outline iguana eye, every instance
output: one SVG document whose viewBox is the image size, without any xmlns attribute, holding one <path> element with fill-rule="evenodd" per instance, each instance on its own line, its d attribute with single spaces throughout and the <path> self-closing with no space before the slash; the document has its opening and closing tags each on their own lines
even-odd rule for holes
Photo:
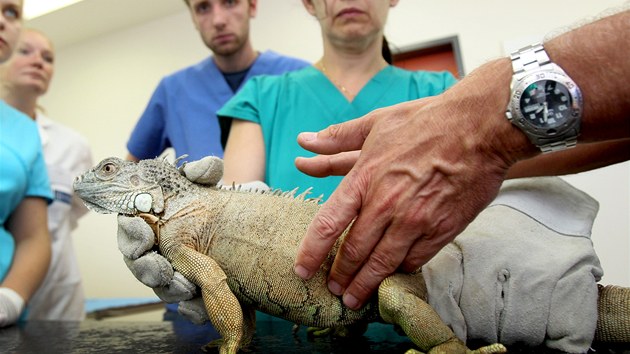
<svg viewBox="0 0 630 354">
<path fill-rule="evenodd" d="M 119 169 L 118 165 L 112 162 L 108 162 L 101 166 L 101 167 L 98 172 L 98 176 L 101 178 L 107 178 L 111 177 L 117 173 Z"/>
</svg>

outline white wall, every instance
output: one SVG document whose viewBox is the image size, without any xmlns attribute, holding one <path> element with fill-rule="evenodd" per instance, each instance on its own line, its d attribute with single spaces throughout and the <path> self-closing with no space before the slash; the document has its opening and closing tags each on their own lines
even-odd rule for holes
<svg viewBox="0 0 630 354">
<path fill-rule="evenodd" d="M 91 141 L 95 162 L 109 156 L 126 156 L 125 144 L 129 134 L 159 79 L 165 74 L 198 61 L 208 54 L 191 24 L 188 13 L 182 5 L 182 10 L 167 17 L 113 32 L 57 49 L 57 72 L 52 88 L 43 101 L 50 116 L 78 130 Z M 459 1 L 449 0 L 435 1 L 403 0 L 391 11 L 386 33 L 391 44 L 400 47 L 453 35 L 459 36 L 466 73 L 488 60 L 503 55 L 503 45 L 538 37 L 558 27 L 596 13 L 620 2 L 612 0 L 585 1 L 559 0 L 550 1 L 532 0 L 527 3 L 499 0 Z M 567 178 L 600 201 L 601 207 L 593 238 L 601 258 L 606 274 L 603 282 L 630 286 L 630 220 L 630 167 L 627 163 Z M 90 213 L 81 222 L 74 239 L 88 297 L 154 296 L 152 292 L 134 279 L 127 270 L 117 249 L 115 216 Z M 321 54 L 321 40 L 317 23 L 309 17 L 298 0 L 260 1 L 258 17 L 253 21 L 253 41 L 258 50 L 270 49 L 315 61 Z"/>
</svg>

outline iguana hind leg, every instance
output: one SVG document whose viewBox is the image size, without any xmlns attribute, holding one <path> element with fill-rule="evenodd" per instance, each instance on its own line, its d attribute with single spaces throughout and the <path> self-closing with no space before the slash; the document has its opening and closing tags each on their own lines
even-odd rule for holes
<svg viewBox="0 0 630 354">
<path fill-rule="evenodd" d="M 171 260 L 172 266 L 188 279 L 200 287 L 205 307 L 213 326 L 222 337 L 220 348 L 220 354 L 236 354 L 242 345 L 243 334 L 245 330 L 242 310 L 239 302 L 229 288 L 226 281 L 227 277 L 221 268 L 213 259 L 190 248 L 180 245 L 168 253 L 172 254 Z M 248 334 L 250 340 L 252 334 Z M 211 346 L 217 343 L 210 343 Z"/>
<path fill-rule="evenodd" d="M 426 296 L 426 288 L 421 274 L 394 274 L 383 281 L 378 289 L 379 309 L 380 314 L 385 322 L 399 325 L 409 338 L 422 350 L 429 353 L 443 353 L 447 354 L 460 353 L 506 353 L 505 347 L 500 344 L 496 344 L 471 352 L 464 344 L 441 319 L 437 313 L 424 300 Z M 418 352 L 414 349 L 409 352 Z"/>
</svg>

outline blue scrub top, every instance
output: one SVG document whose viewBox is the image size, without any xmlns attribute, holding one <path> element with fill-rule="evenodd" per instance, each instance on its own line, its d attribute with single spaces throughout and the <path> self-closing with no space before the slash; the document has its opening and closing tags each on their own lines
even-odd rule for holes
<svg viewBox="0 0 630 354">
<path fill-rule="evenodd" d="M 145 110 L 136 125 L 127 144 L 128 152 L 140 159 L 156 158 L 167 148 L 173 147 L 177 156 L 188 154 L 188 161 L 196 160 L 206 156 L 224 157 L 220 139 L 221 135 L 218 119 L 216 113 L 234 94 L 211 57 L 193 66 L 181 70 L 162 79 L 152 96 Z M 245 77 L 244 82 L 255 75 L 268 74 L 274 75 L 303 68 L 310 64 L 303 60 L 280 55 L 270 50 L 260 54 Z"/>
<path fill-rule="evenodd" d="M 45 198 L 50 203 L 53 197 L 50 187 L 37 126 L 33 120 L 0 100 L 0 249 L 0 282 L 4 279 L 12 262 L 15 249 L 15 243 L 12 235 L 4 228 L 8 219 L 22 200 L 26 197 L 38 197 Z"/>
<path fill-rule="evenodd" d="M 302 191 L 312 186 L 312 197 L 323 195 L 324 199 L 330 196 L 341 180 L 341 176 L 318 178 L 308 176 L 299 171 L 293 163 L 297 156 L 314 156 L 314 154 L 300 147 L 297 142 L 297 134 L 305 131 L 316 132 L 329 126 L 361 117 L 376 109 L 416 99 L 439 94 L 455 83 L 456 79 L 448 72 L 409 71 L 392 66 L 385 67 L 369 81 L 351 102 L 318 70 L 310 66 L 304 69 L 279 76 L 261 76 L 252 79 L 219 111 L 218 115 L 255 122 L 261 125 L 265 144 L 266 162 L 266 182 L 270 187 L 285 190 L 292 190 L 297 187 Z"/>
</svg>

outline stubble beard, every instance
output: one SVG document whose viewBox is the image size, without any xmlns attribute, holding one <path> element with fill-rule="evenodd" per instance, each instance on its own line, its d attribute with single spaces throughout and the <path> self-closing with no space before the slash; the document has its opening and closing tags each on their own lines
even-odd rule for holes
<svg viewBox="0 0 630 354">
<path fill-rule="evenodd" d="M 234 54 L 239 52 L 243 47 L 245 43 L 241 38 L 237 38 L 236 40 L 231 42 L 227 44 L 220 45 L 216 45 L 212 43 L 206 43 L 207 47 L 216 55 L 221 56 L 230 56 Z"/>
</svg>

